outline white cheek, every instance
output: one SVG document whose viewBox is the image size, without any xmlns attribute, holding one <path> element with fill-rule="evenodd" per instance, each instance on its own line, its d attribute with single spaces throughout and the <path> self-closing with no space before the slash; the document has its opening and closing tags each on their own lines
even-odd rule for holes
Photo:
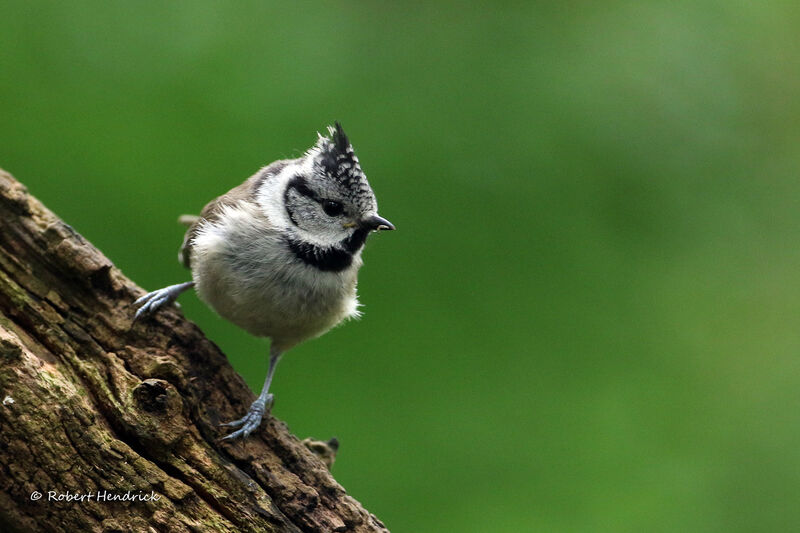
<svg viewBox="0 0 800 533">
<path fill-rule="evenodd" d="M 257 195 L 258 203 L 271 223 L 277 228 L 294 233 L 303 241 L 322 246 L 334 245 L 350 235 L 336 219 L 331 219 L 329 224 L 310 232 L 297 227 L 291 222 L 285 208 L 284 197 L 285 191 L 289 181 L 296 175 L 310 175 L 313 170 L 313 162 L 309 157 L 299 162 L 294 163 L 287 166 L 274 178 L 265 180 Z"/>
<path fill-rule="evenodd" d="M 274 177 L 266 179 L 261 186 L 257 194 L 257 201 L 272 224 L 278 228 L 289 228 L 293 226 L 286 211 L 284 203 L 284 194 L 289 181 L 296 175 L 307 175 L 311 173 L 313 162 L 306 158 L 295 161 L 285 167 Z"/>
</svg>

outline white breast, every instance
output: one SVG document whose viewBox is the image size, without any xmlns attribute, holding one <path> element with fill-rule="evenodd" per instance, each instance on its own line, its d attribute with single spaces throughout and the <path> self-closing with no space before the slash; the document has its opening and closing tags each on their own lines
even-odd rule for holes
<svg viewBox="0 0 800 533">
<path fill-rule="evenodd" d="M 362 263 L 359 252 L 354 258 L 353 265 L 341 272 L 324 272 L 298 261 L 283 242 L 280 231 L 267 220 L 262 209 L 256 203 L 242 202 L 233 207 L 228 206 L 214 222 L 205 222 L 193 240 L 191 261 L 193 276 L 199 296 L 219 314 L 254 335 L 268 337 L 280 348 L 287 349 L 302 341 L 322 334 L 346 318 L 358 316 L 356 290 L 357 272 Z"/>
</svg>

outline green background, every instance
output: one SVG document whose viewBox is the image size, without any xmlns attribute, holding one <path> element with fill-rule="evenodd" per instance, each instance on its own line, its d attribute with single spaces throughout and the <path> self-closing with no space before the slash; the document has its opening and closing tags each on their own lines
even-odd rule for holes
<svg viewBox="0 0 800 533">
<path fill-rule="evenodd" d="M 267 2 L 2 2 L 0 6 L 0 165 L 100 248 L 128 275 L 148 290 L 189 279 L 175 259 L 183 231 L 175 222 L 273 160 L 300 155 L 334 119 L 344 124 L 377 195 L 382 212 L 399 230 L 370 238 L 359 283 L 365 316 L 291 351 L 277 369 L 275 413 L 299 436 L 338 437 L 343 444 L 333 474 L 394 532 L 647 531 L 787 531 L 800 529 L 800 180 L 800 12 L 797 1 L 438 3 L 320 2 L 269 6 Z M 181 298 L 185 314 L 201 326 L 257 391 L 266 369 L 267 344 L 220 320 L 191 294 Z"/>
</svg>

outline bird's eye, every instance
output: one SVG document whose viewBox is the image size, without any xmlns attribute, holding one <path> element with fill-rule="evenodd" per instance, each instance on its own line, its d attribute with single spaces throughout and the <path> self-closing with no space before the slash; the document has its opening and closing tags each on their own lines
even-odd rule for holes
<svg viewBox="0 0 800 533">
<path fill-rule="evenodd" d="M 323 211 L 329 216 L 333 217 L 342 214 L 343 210 L 343 205 L 339 202 L 331 200 L 324 200 L 322 203 Z"/>
</svg>

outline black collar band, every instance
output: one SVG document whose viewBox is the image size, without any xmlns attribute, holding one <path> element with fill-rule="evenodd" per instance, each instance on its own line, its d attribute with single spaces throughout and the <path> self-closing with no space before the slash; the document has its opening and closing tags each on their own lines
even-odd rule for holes
<svg viewBox="0 0 800 533">
<path fill-rule="evenodd" d="M 348 268 L 352 263 L 354 254 L 363 246 L 369 231 L 362 229 L 358 229 L 349 237 L 333 246 L 325 247 L 306 242 L 287 236 L 285 240 L 289 249 L 297 258 L 305 264 L 326 272 L 340 272 Z"/>
</svg>

